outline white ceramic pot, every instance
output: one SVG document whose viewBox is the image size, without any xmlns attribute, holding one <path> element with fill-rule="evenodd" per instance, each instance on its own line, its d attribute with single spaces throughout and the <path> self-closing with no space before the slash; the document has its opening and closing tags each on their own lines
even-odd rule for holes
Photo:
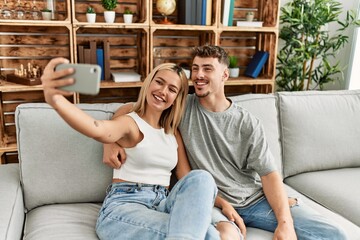
<svg viewBox="0 0 360 240">
<path fill-rule="evenodd" d="M 239 76 L 239 68 L 229 68 L 229 73 L 230 77 L 235 78 Z"/>
<path fill-rule="evenodd" d="M 104 11 L 104 18 L 106 23 L 114 23 L 115 19 L 115 11 Z"/>
<path fill-rule="evenodd" d="M 42 12 L 42 19 L 45 20 L 51 20 L 52 18 L 52 12 Z"/>
<path fill-rule="evenodd" d="M 124 24 L 125 23 L 129 24 L 132 23 L 133 19 L 133 15 L 131 14 L 125 14 L 123 16 L 124 20 Z"/>
<path fill-rule="evenodd" d="M 252 12 L 247 12 L 246 15 L 246 21 L 251 21 L 249 22 L 253 21 L 254 17 L 254 13 Z"/>
<path fill-rule="evenodd" d="M 86 13 L 86 18 L 88 23 L 95 23 L 96 21 L 96 13 Z"/>
</svg>

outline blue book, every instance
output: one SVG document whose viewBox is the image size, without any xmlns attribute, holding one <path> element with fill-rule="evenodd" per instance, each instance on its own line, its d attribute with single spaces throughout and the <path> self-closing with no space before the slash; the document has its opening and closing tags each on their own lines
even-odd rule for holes
<svg viewBox="0 0 360 240">
<path fill-rule="evenodd" d="M 229 16 L 228 22 L 228 26 L 233 26 L 233 20 L 234 10 L 234 6 L 235 0 L 230 0 Z"/>
<path fill-rule="evenodd" d="M 248 77 L 256 78 L 259 76 L 260 72 L 261 71 L 269 56 L 269 53 L 265 51 L 257 51 L 251 60 L 247 67 L 245 72 L 245 76 L 250 76 Z"/>
<path fill-rule="evenodd" d="M 207 0 L 202 0 L 201 9 L 201 25 L 206 25 L 206 19 L 207 15 L 206 17 L 207 4 Z"/>
<path fill-rule="evenodd" d="M 104 68 L 104 52 L 102 48 L 97 48 L 96 51 L 96 62 L 101 68 L 101 80 L 104 80 L 105 79 Z"/>
</svg>

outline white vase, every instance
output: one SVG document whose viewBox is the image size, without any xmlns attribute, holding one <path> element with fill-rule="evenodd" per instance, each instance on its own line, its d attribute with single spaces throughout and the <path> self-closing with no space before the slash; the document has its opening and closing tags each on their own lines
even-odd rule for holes
<svg viewBox="0 0 360 240">
<path fill-rule="evenodd" d="M 104 18 L 106 23 L 114 23 L 115 19 L 115 11 L 104 11 Z"/>
<path fill-rule="evenodd" d="M 125 23 L 129 24 L 132 23 L 133 17 L 133 15 L 131 14 L 123 14 L 124 22 Z"/>
<path fill-rule="evenodd" d="M 229 68 L 229 73 L 230 77 L 235 78 L 239 76 L 239 68 Z"/>
<path fill-rule="evenodd" d="M 96 21 L 96 13 L 86 13 L 86 18 L 88 23 L 95 23 Z"/>
</svg>

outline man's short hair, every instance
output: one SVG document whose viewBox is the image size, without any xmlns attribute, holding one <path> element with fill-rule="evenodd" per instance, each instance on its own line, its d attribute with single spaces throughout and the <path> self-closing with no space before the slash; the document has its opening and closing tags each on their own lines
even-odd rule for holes
<svg viewBox="0 0 360 240">
<path fill-rule="evenodd" d="M 229 66 L 229 60 L 227 52 L 221 47 L 220 46 L 210 45 L 205 45 L 203 46 L 195 47 L 193 50 L 192 56 L 193 60 L 195 57 L 206 58 L 217 58 L 219 62 L 220 63 L 224 64 L 227 66 Z"/>
</svg>

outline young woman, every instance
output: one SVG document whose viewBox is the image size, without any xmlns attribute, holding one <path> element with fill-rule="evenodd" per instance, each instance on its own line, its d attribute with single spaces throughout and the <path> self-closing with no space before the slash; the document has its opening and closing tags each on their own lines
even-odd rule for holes
<svg viewBox="0 0 360 240">
<path fill-rule="evenodd" d="M 73 69 L 54 71 L 56 64 L 69 62 L 62 58 L 57 58 L 50 61 L 44 70 L 44 74 L 41 78 L 44 89 L 45 99 L 71 127 L 83 134 L 104 143 L 116 143 L 124 147 L 127 155 L 127 159 L 120 169 L 114 170 L 113 180 L 100 212 L 96 227 L 96 232 L 101 239 L 220 239 L 219 234 L 211 224 L 211 213 L 217 191 L 213 178 L 206 171 L 198 170 L 189 172 L 190 170 L 181 136 L 177 130 L 185 105 L 185 101 L 188 90 L 188 82 L 184 72 L 177 65 L 169 63 L 160 65 L 153 70 L 145 80 L 141 89 L 138 100 L 129 114 L 117 117 L 112 120 L 95 120 L 64 98 L 72 94 L 58 88 L 73 83 L 73 79 L 57 80 L 72 73 Z M 176 176 L 179 180 L 169 193 L 168 188 L 170 181 L 171 170 L 176 166 Z"/>
</svg>

